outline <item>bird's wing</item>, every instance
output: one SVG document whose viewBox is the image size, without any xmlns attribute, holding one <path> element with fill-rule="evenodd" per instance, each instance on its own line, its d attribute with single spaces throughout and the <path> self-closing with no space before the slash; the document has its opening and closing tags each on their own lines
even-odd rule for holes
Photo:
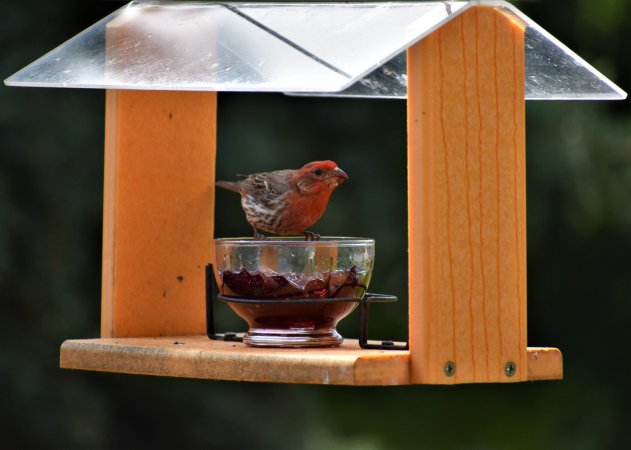
<svg viewBox="0 0 631 450">
<path fill-rule="evenodd" d="M 240 182 L 242 193 L 253 196 L 259 200 L 263 205 L 268 206 L 277 199 L 285 194 L 289 189 L 288 180 L 293 170 L 280 170 L 278 171 L 253 174 Z"/>
</svg>

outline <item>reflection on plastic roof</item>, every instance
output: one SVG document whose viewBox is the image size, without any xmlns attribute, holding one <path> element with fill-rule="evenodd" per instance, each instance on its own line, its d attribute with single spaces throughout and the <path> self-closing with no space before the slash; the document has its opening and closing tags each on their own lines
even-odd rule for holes
<svg viewBox="0 0 631 450">
<path fill-rule="evenodd" d="M 504 1 L 482 2 L 328 3 L 254 3 L 162 2 L 136 1 L 125 6 L 7 79 L 5 84 L 18 86 L 129 89 L 283 92 L 301 95 L 350 96 L 389 98 L 405 98 L 407 91 L 405 49 L 470 7 L 481 4 L 499 8 L 526 24 L 526 99 L 618 99 L 627 97 L 618 87 L 514 7 Z"/>
</svg>

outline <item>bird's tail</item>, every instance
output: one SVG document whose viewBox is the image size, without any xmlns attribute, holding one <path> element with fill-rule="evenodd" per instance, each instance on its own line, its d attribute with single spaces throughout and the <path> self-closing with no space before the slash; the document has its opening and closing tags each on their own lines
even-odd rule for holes
<svg viewBox="0 0 631 450">
<path fill-rule="evenodd" d="M 240 189 L 239 184 L 238 182 L 220 181 L 216 181 L 216 186 L 221 187 L 221 188 L 240 193 Z"/>
</svg>

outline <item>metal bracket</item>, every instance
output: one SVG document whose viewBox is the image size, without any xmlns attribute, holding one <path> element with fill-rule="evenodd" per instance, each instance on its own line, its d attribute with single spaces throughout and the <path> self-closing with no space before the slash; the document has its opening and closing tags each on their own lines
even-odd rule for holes
<svg viewBox="0 0 631 450">
<path fill-rule="evenodd" d="M 243 333 L 232 332 L 216 333 L 215 330 L 214 307 L 214 299 L 217 298 L 218 290 L 214 277 L 213 268 L 212 264 L 208 264 L 205 268 L 206 294 L 206 325 L 208 338 L 212 340 L 218 340 L 234 342 L 243 342 Z"/>
<path fill-rule="evenodd" d="M 409 342 L 406 340 L 404 344 L 397 344 L 393 341 L 389 340 L 382 340 L 380 344 L 370 344 L 368 341 L 368 333 L 369 307 L 371 303 L 378 302 L 395 302 L 398 300 L 396 296 L 381 294 L 369 293 L 367 292 L 361 301 L 360 318 L 361 323 L 360 330 L 359 344 L 361 348 L 368 349 L 397 350 L 409 350 Z"/>
</svg>

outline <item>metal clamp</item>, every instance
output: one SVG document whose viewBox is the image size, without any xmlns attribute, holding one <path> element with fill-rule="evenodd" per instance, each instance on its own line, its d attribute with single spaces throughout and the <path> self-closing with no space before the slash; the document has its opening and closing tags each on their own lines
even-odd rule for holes
<svg viewBox="0 0 631 450">
<path fill-rule="evenodd" d="M 217 296 L 218 289 L 215 282 L 212 264 L 208 264 L 205 268 L 206 294 L 206 319 L 207 337 L 212 340 L 218 340 L 234 342 L 243 342 L 243 333 L 232 332 L 216 333 L 215 331 L 214 306 L 214 300 Z"/>
<path fill-rule="evenodd" d="M 361 301 L 360 318 L 361 323 L 360 328 L 359 344 L 361 348 L 368 349 L 397 350 L 409 350 L 409 342 L 406 340 L 404 344 L 397 344 L 393 341 L 389 340 L 382 340 L 380 344 L 370 344 L 368 338 L 369 307 L 371 303 L 384 302 L 394 302 L 398 301 L 397 297 L 391 295 L 371 293 L 367 292 Z"/>
</svg>

